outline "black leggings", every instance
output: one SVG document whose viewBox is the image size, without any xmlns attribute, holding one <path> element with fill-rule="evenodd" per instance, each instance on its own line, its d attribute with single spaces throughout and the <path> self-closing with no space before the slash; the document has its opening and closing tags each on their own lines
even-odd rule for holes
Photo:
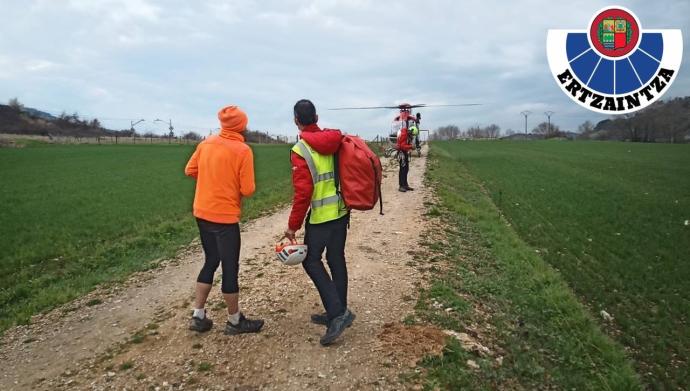
<svg viewBox="0 0 690 391">
<path fill-rule="evenodd" d="M 302 265 L 306 272 L 312 280 L 318 291 L 327 314 L 329 320 L 341 315 L 347 307 L 348 276 L 344 253 L 349 219 L 349 214 L 339 219 L 319 224 L 311 224 L 307 222 L 305 226 L 305 243 L 308 247 L 307 256 Z M 322 254 L 325 248 L 330 275 L 326 270 L 322 261 Z"/>
<path fill-rule="evenodd" d="M 197 282 L 208 284 L 212 284 L 215 272 L 222 261 L 222 280 L 221 289 L 222 293 L 230 294 L 239 292 L 238 280 L 240 248 L 241 242 L 239 224 L 223 224 L 210 222 L 202 219 L 197 218 L 197 224 L 199 229 L 201 241 L 205 255 L 205 263 L 198 276 Z"/>
<path fill-rule="evenodd" d="M 400 151 L 399 162 L 400 166 L 399 173 L 399 187 L 405 188 L 409 187 L 408 182 L 408 178 L 407 180 L 409 169 L 409 156 L 407 152 Z"/>
</svg>

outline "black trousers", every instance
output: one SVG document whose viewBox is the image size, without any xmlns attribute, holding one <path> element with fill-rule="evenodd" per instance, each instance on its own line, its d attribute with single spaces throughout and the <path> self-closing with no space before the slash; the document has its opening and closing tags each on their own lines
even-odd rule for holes
<svg viewBox="0 0 690 391">
<path fill-rule="evenodd" d="M 220 263 L 222 266 L 222 280 L 221 289 L 222 293 L 238 293 L 239 289 L 238 282 L 239 260 L 241 241 L 239 224 L 223 224 L 211 222 L 197 218 L 197 224 L 199 229 L 202 246 L 205 254 L 205 262 L 197 278 L 197 282 L 209 284 L 213 283 L 214 274 Z"/>
<path fill-rule="evenodd" d="M 408 181 L 409 163 L 409 153 L 401 151 L 399 154 L 399 162 L 400 166 L 399 171 L 399 186 L 404 188 L 409 187 Z"/>
<path fill-rule="evenodd" d="M 307 256 L 302 265 L 304 269 L 313 282 L 318 291 L 329 320 L 341 315 L 347 307 L 347 300 L 348 278 L 344 251 L 345 247 L 349 214 L 339 219 L 319 224 L 305 224 L 305 243 L 308 247 Z M 330 272 L 329 276 L 322 261 L 322 255 L 325 248 L 327 262 Z"/>
</svg>

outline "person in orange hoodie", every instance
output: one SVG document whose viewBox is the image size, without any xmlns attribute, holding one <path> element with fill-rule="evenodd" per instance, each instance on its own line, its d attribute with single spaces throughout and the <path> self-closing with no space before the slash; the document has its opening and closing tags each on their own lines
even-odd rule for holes
<svg viewBox="0 0 690 391">
<path fill-rule="evenodd" d="M 197 179 L 193 208 L 193 213 L 196 219 L 205 256 L 205 262 L 197 278 L 195 304 L 189 329 L 204 333 L 212 328 L 213 322 L 208 317 L 204 308 L 212 286 L 214 274 L 220 263 L 223 271 L 222 276 L 221 291 L 227 305 L 228 319 L 225 329 L 225 334 L 230 335 L 260 331 L 265 321 L 248 319 L 240 312 L 238 300 L 239 296 L 238 276 L 240 248 L 241 244 L 239 222 L 241 215 L 241 198 L 251 196 L 255 190 L 253 152 L 245 142 L 242 133 L 246 128 L 248 121 L 247 115 L 237 106 L 228 106 L 219 111 L 218 116 L 221 126 L 220 135 L 210 137 L 200 143 L 186 165 L 185 174 Z"/>
</svg>

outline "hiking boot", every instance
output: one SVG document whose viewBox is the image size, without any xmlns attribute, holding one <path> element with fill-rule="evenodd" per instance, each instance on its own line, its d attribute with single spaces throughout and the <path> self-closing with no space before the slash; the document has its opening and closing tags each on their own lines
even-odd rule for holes
<svg viewBox="0 0 690 391">
<path fill-rule="evenodd" d="M 356 317 L 356 316 L 351 310 L 347 309 L 346 312 L 348 316 L 346 318 L 345 323 L 346 327 L 350 327 L 353 323 Z"/>
<path fill-rule="evenodd" d="M 408 186 L 406 186 L 406 190 L 409 191 L 414 191 L 414 188 L 412 188 Z"/>
<path fill-rule="evenodd" d="M 318 325 L 322 325 L 327 326 L 328 322 L 327 313 L 323 312 L 325 313 L 317 314 L 312 314 L 311 317 L 311 322 Z"/>
<path fill-rule="evenodd" d="M 322 325 L 327 326 L 328 324 L 328 320 L 326 312 L 319 314 L 312 314 L 311 317 L 311 322 L 318 325 Z M 351 311 L 349 311 L 350 315 L 346 323 L 346 327 L 350 327 L 356 317 L 356 315 Z"/>
<path fill-rule="evenodd" d="M 211 319 L 209 319 L 207 315 L 203 319 L 198 317 L 193 316 L 190 322 L 189 327 L 190 330 L 200 332 L 204 332 L 209 331 L 212 327 L 213 323 Z"/>
<path fill-rule="evenodd" d="M 408 190 L 404 187 L 399 187 L 399 192 L 405 192 Z"/>
<path fill-rule="evenodd" d="M 240 314 L 240 319 L 237 325 L 233 325 L 230 321 L 227 321 L 224 333 L 226 335 L 234 335 L 246 333 L 256 333 L 260 331 L 264 324 L 264 320 L 254 320 L 246 318 L 243 314 Z"/>
<path fill-rule="evenodd" d="M 354 317 L 347 308 L 343 314 L 331 320 L 329 324 L 326 332 L 320 340 L 320 345 L 325 346 L 329 345 L 332 343 L 341 335 L 347 326 L 349 321 L 349 324 L 351 324 Z"/>
</svg>

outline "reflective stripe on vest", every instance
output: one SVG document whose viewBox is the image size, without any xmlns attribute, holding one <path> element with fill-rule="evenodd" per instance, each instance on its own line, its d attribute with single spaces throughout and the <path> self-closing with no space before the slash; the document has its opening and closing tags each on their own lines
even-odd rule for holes
<svg viewBox="0 0 690 391">
<path fill-rule="evenodd" d="M 336 189 L 334 177 L 334 160 L 333 155 L 322 155 L 312 149 L 305 140 L 300 140 L 291 150 L 303 158 L 304 158 L 311 174 L 314 187 L 311 202 L 311 210 L 309 222 L 312 224 L 317 224 L 335 220 L 347 214 L 347 210 L 341 198 Z"/>
</svg>

